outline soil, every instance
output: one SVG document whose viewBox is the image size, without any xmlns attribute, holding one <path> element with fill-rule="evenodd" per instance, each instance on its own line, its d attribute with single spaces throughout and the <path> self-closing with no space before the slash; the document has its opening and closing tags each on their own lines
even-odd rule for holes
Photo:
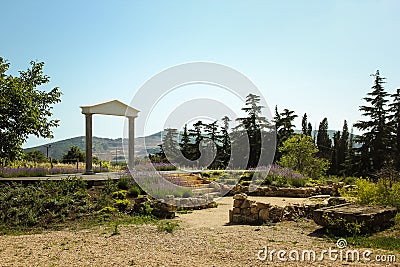
<svg viewBox="0 0 400 267">
<path fill-rule="evenodd" d="M 155 225 L 146 225 L 140 226 L 132 225 L 118 226 L 120 235 L 112 235 L 113 228 L 104 226 L 78 231 L 68 230 L 44 232 L 40 234 L 0 237 L 0 266 L 155 266 L 306 266 L 365 266 L 386 266 L 375 262 L 361 262 L 331 261 L 327 254 L 324 261 L 301 261 L 301 254 L 303 250 L 315 250 L 318 258 L 322 250 L 337 249 L 335 241 L 329 241 L 318 234 L 321 228 L 312 221 L 308 220 L 302 220 L 295 222 L 283 222 L 267 226 L 228 225 L 228 210 L 232 208 L 233 201 L 232 197 L 225 197 L 218 200 L 219 206 L 213 209 L 197 210 L 187 214 L 179 214 L 174 220 L 180 223 L 180 228 L 170 233 L 159 231 Z M 262 261 L 257 258 L 257 253 L 268 245 L 268 251 L 277 250 L 297 250 L 300 254 L 300 261 L 279 262 L 275 252 L 273 259 Z M 282 205 L 286 203 L 299 203 L 305 199 L 278 198 L 264 197 L 262 198 L 249 198 L 268 203 Z M 372 258 L 377 254 L 391 254 L 391 252 L 373 250 Z M 358 249 L 361 253 L 366 249 Z M 396 256 L 400 262 L 400 255 Z"/>
</svg>

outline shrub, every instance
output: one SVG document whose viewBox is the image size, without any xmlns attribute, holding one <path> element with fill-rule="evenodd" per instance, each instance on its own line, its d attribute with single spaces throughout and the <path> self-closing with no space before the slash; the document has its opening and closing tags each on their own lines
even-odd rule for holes
<svg viewBox="0 0 400 267">
<path fill-rule="evenodd" d="M 131 204 L 129 200 L 125 199 L 121 200 L 122 199 L 118 199 L 116 200 L 114 205 L 117 207 L 120 212 L 122 212 L 126 210 L 130 204 Z"/>
<path fill-rule="evenodd" d="M 113 207 L 107 206 L 98 211 L 100 213 L 106 214 L 110 214 L 114 213 L 118 211 L 118 209 Z"/>
<path fill-rule="evenodd" d="M 288 178 L 287 182 L 288 182 L 289 185 L 296 187 L 304 187 L 306 185 L 307 181 L 307 179 L 303 178 Z"/>
<path fill-rule="evenodd" d="M 201 177 L 208 178 L 210 177 L 210 173 L 206 172 L 204 172 L 200 174 L 203 176 Z"/>
<path fill-rule="evenodd" d="M 81 217 L 93 211 L 94 206 L 90 202 L 88 198 L 88 194 L 85 182 L 79 179 L 74 178 L 70 178 L 59 181 L 41 181 L 33 184 L 25 185 L 13 183 L 0 185 L 0 224 L 10 227 L 26 227 L 41 226 L 46 227 L 47 225 Z"/>
<path fill-rule="evenodd" d="M 125 199 L 127 194 L 127 190 L 118 190 L 120 191 L 116 191 L 112 193 L 112 197 L 113 199 L 117 199 L 121 200 Z"/>
<path fill-rule="evenodd" d="M 192 197 L 193 196 L 193 192 L 190 190 L 186 190 L 182 193 L 182 197 L 185 198 Z"/>
<path fill-rule="evenodd" d="M 380 205 L 387 205 L 395 207 L 400 211 L 400 182 L 393 183 L 391 187 L 389 183 L 385 180 L 379 179 L 377 183 L 371 182 L 365 179 L 359 178 L 356 182 L 356 189 L 344 190 L 343 188 L 339 191 L 342 196 L 346 196 L 355 197 L 359 203 L 365 204 Z"/>
<path fill-rule="evenodd" d="M 131 182 L 131 178 L 127 177 L 123 177 L 119 179 L 117 183 L 117 187 L 122 190 L 128 190 L 129 187 Z"/>
<path fill-rule="evenodd" d="M 135 185 L 133 187 L 132 185 L 129 189 L 127 194 L 128 196 L 136 198 L 137 197 L 141 194 L 141 190 L 139 186 Z"/>
<path fill-rule="evenodd" d="M 241 184 L 243 186 L 250 186 L 251 182 L 252 181 L 242 181 Z"/>
</svg>

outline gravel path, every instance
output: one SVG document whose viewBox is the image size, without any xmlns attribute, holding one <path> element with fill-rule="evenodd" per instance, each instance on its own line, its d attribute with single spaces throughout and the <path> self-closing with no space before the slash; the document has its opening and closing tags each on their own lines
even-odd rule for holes
<svg viewBox="0 0 400 267">
<path fill-rule="evenodd" d="M 120 235 L 111 236 L 112 228 L 100 227 L 78 231 L 52 231 L 33 235 L 11 236 L 0 236 L 0 266 L 151 266 L 302 266 L 306 265 L 315 266 L 360 266 L 360 263 L 336 262 L 330 261 L 327 256 L 323 262 L 290 262 L 280 263 L 275 255 L 273 260 L 261 261 L 257 259 L 257 252 L 268 244 L 269 252 L 273 249 L 289 251 L 293 249 L 300 251 L 313 249 L 318 253 L 330 247 L 337 249 L 335 243 L 313 236 L 313 232 L 319 228 L 313 221 L 284 222 L 271 226 L 224 225 L 229 221 L 227 212 L 232 206 L 232 198 L 220 198 L 218 208 L 198 211 L 188 214 L 183 214 L 174 220 L 180 222 L 181 228 L 171 234 L 164 232 L 159 232 L 155 225 L 136 226 L 132 225 L 120 226 Z M 300 199 L 262 198 L 266 202 L 280 205 L 292 201 L 304 201 Z M 369 263 L 364 266 L 386 266 Z"/>
</svg>

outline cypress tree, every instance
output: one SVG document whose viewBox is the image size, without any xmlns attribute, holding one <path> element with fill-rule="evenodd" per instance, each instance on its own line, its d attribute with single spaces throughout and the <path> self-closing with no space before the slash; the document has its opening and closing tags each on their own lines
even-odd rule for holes
<svg viewBox="0 0 400 267">
<path fill-rule="evenodd" d="M 324 118 L 320 123 L 317 135 L 317 144 L 318 150 L 319 150 L 317 155 L 322 158 L 328 159 L 329 160 L 331 159 L 331 155 L 332 143 L 330 137 L 329 139 L 328 130 L 328 122 L 327 118 Z"/>
<path fill-rule="evenodd" d="M 312 136 L 312 126 L 310 122 L 309 121 L 307 129 L 307 133 L 306 133 L 308 136 Z"/>
<path fill-rule="evenodd" d="M 302 134 L 307 135 L 308 131 L 307 115 L 305 112 L 302 118 Z"/>
<path fill-rule="evenodd" d="M 180 144 L 180 148 L 183 155 L 186 159 L 191 159 L 190 147 L 191 145 L 190 139 L 187 128 L 187 124 L 185 124 L 184 129 L 181 140 Z"/>
</svg>

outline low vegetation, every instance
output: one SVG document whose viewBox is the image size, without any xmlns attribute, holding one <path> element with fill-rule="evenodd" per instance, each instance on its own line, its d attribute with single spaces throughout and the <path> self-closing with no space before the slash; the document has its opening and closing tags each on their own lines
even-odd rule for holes
<svg viewBox="0 0 400 267">
<path fill-rule="evenodd" d="M 133 208 L 132 199 L 129 199 L 126 190 L 121 190 L 116 182 L 110 181 L 106 182 L 104 186 L 98 187 L 88 188 L 86 182 L 80 179 L 74 178 L 70 178 L 60 181 L 41 181 L 26 185 L 19 183 L 4 183 L 0 184 L 0 232 L 4 234 L 8 233 L 29 232 L 34 232 L 46 229 L 59 229 L 65 227 L 88 227 L 100 224 L 109 224 L 138 223 L 155 222 L 156 220 L 147 210 L 141 211 Z"/>
</svg>

